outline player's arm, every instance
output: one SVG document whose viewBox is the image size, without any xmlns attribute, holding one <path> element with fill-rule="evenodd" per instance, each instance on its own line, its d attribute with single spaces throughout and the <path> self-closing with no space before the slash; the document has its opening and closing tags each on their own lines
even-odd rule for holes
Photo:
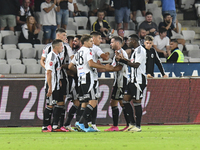
<svg viewBox="0 0 200 150">
<path fill-rule="evenodd" d="M 71 62 L 68 66 L 68 69 L 74 72 L 75 74 L 77 71 L 77 70 L 74 64 L 72 63 Z"/>
<path fill-rule="evenodd" d="M 45 95 L 48 97 L 50 97 L 52 93 L 52 82 L 51 84 L 52 76 L 51 75 L 52 71 L 51 70 L 47 70 L 47 79 L 48 89 L 48 93 Z"/>
<path fill-rule="evenodd" d="M 46 58 L 42 56 L 41 57 L 40 62 L 41 66 L 45 69 L 45 62 Z"/>
<path fill-rule="evenodd" d="M 165 72 L 162 64 L 158 55 L 156 51 L 155 52 L 155 57 L 154 57 L 156 65 L 157 65 L 163 77 L 165 76 Z"/>
<path fill-rule="evenodd" d="M 99 56 L 104 60 L 108 60 L 109 58 L 110 53 L 108 52 L 104 53 L 103 53 Z"/>
<path fill-rule="evenodd" d="M 129 60 L 124 58 L 122 59 L 123 58 L 119 59 L 119 62 L 121 62 L 125 64 L 126 64 L 131 67 L 138 68 L 140 65 L 140 63 L 136 62 L 135 64 L 133 61 L 133 63 Z"/>
</svg>

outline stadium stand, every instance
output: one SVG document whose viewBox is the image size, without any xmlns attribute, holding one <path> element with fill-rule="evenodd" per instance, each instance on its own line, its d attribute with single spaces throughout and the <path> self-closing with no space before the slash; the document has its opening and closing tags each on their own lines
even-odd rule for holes
<svg viewBox="0 0 200 150">
<path fill-rule="evenodd" d="M 17 48 L 18 47 L 14 44 L 4 44 L 3 43 L 2 48 L 5 50 L 13 48 Z"/>
<path fill-rule="evenodd" d="M 22 64 L 11 64 L 11 74 L 25 74 L 26 66 Z"/>
<path fill-rule="evenodd" d="M 7 64 L 0 63 L 0 74 L 9 74 L 10 72 L 10 66 L 11 65 Z"/>
<path fill-rule="evenodd" d="M 0 49 L 0 59 L 5 59 L 5 55 L 6 53 L 4 49 Z"/>
<path fill-rule="evenodd" d="M 9 49 L 7 50 L 6 51 L 6 58 L 9 59 L 20 59 L 21 53 L 19 49 Z"/>
</svg>

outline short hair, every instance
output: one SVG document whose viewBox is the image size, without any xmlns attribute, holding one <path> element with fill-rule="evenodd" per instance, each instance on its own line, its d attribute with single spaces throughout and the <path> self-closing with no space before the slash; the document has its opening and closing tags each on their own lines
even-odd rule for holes
<svg viewBox="0 0 200 150">
<path fill-rule="evenodd" d="M 82 35 L 77 35 L 73 38 L 78 38 L 78 40 L 81 40 Z"/>
<path fill-rule="evenodd" d="M 67 36 L 68 41 L 75 39 L 74 38 L 74 36 Z"/>
<path fill-rule="evenodd" d="M 84 44 L 84 42 L 88 42 L 90 38 L 91 40 L 92 36 L 88 34 L 84 34 L 81 38 L 81 43 Z"/>
<path fill-rule="evenodd" d="M 153 17 L 153 13 L 151 12 L 146 12 L 145 16 L 152 15 Z"/>
<path fill-rule="evenodd" d="M 171 42 L 177 43 L 178 45 L 178 43 L 177 39 L 171 39 Z"/>
<path fill-rule="evenodd" d="M 117 41 L 122 44 L 123 40 L 122 37 L 118 36 L 114 36 L 111 38 L 115 40 L 116 41 Z"/>
<path fill-rule="evenodd" d="M 168 31 L 167 30 L 167 29 L 163 27 L 161 27 L 160 29 L 159 27 L 159 32 L 160 34 Z"/>
<path fill-rule="evenodd" d="M 139 42 L 139 38 L 137 34 L 133 34 L 129 36 L 131 39 L 136 41 Z"/>
<path fill-rule="evenodd" d="M 99 12 L 100 13 L 104 13 L 105 16 L 105 11 L 100 9 L 97 11 L 97 16 Z"/>
<path fill-rule="evenodd" d="M 154 40 L 153 36 L 149 35 L 146 35 L 144 38 L 145 41 L 153 41 Z"/>
<path fill-rule="evenodd" d="M 170 15 L 171 16 L 169 13 L 166 13 L 162 16 L 165 18 Z"/>
<path fill-rule="evenodd" d="M 54 49 L 56 45 L 57 46 L 60 44 L 58 43 L 63 43 L 63 41 L 59 39 L 56 39 L 52 41 L 52 46 Z"/>
<path fill-rule="evenodd" d="M 97 36 L 101 35 L 101 33 L 97 31 L 93 31 L 89 34 L 93 36 Z"/>
<path fill-rule="evenodd" d="M 56 31 L 56 33 L 66 33 L 66 30 L 62 28 L 57 28 Z"/>
</svg>

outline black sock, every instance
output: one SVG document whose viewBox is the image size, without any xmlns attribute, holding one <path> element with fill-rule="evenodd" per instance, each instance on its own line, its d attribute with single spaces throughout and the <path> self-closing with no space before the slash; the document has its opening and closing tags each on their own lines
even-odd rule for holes
<svg viewBox="0 0 200 150">
<path fill-rule="evenodd" d="M 62 127 L 64 123 L 64 118 L 65 118 L 65 109 L 63 108 L 62 112 L 61 112 L 61 117 L 60 117 L 60 127 Z M 64 107 L 64 106 L 63 106 Z"/>
<path fill-rule="evenodd" d="M 43 126 L 46 126 L 51 125 L 51 117 L 53 110 L 52 108 L 46 107 L 43 113 Z"/>
<path fill-rule="evenodd" d="M 136 126 L 139 127 L 141 126 L 142 110 L 141 104 L 135 104 L 137 105 L 134 104 L 135 111 L 136 119 Z"/>
<path fill-rule="evenodd" d="M 124 116 L 126 122 L 126 126 L 130 126 L 129 125 L 130 122 L 129 117 L 125 108 L 125 106 L 122 106 L 122 108 Z"/>
<path fill-rule="evenodd" d="M 92 124 L 96 124 L 97 112 L 97 105 L 93 110 L 91 114 L 91 118 Z"/>
<path fill-rule="evenodd" d="M 114 106 L 116 107 L 112 107 L 112 111 L 113 121 L 113 126 L 118 126 L 118 121 L 119 111 L 118 106 Z"/>
<path fill-rule="evenodd" d="M 81 104 L 80 104 L 77 110 L 76 115 L 76 121 L 78 122 L 80 119 L 80 114 L 81 108 Z"/>
<path fill-rule="evenodd" d="M 133 113 L 134 114 L 132 105 L 128 102 L 129 103 L 123 103 L 125 107 L 125 111 L 126 111 L 129 123 L 132 123 L 130 124 L 135 125 L 135 121 L 134 117 Z M 127 125 L 129 125 L 128 122 Z"/>
<path fill-rule="evenodd" d="M 84 111 L 82 116 L 79 121 L 79 123 L 84 123 L 86 128 L 88 127 L 88 120 L 90 115 L 93 110 L 93 108 L 89 103 L 85 109 L 85 111 Z"/>
<path fill-rule="evenodd" d="M 61 114 L 63 110 L 63 106 L 56 105 L 54 108 L 53 115 L 53 125 L 58 125 L 59 120 L 61 116 Z"/>
<path fill-rule="evenodd" d="M 66 126 L 70 125 L 72 118 L 73 120 L 74 115 L 76 112 L 78 107 L 74 105 L 73 104 L 68 113 L 67 119 L 65 125 Z"/>
<path fill-rule="evenodd" d="M 85 108 L 81 107 L 80 110 L 80 119 L 79 118 L 78 123 L 81 118 L 82 117 L 85 110 Z"/>
</svg>

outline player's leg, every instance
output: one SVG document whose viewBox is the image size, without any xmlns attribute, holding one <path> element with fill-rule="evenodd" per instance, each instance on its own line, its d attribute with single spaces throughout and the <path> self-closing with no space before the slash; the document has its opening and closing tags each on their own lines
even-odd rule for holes
<svg viewBox="0 0 200 150">
<path fill-rule="evenodd" d="M 51 124 L 51 118 L 53 110 L 53 93 L 50 97 L 46 97 L 46 96 L 48 89 L 48 84 L 45 90 L 45 97 L 47 106 L 46 107 L 44 110 L 43 115 L 43 121 L 42 132 L 51 132 L 52 129 Z"/>
</svg>

